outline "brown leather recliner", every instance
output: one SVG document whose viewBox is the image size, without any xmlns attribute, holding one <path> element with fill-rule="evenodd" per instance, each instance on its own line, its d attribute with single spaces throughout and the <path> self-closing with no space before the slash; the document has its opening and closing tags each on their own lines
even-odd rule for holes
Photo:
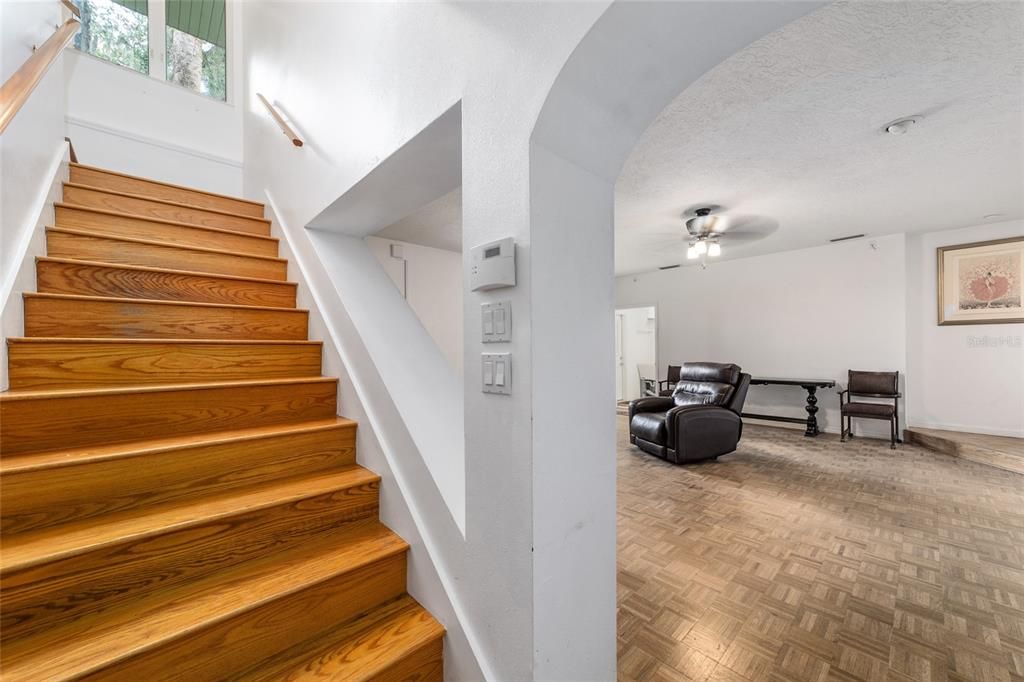
<svg viewBox="0 0 1024 682">
<path fill-rule="evenodd" d="M 684 363 L 681 369 L 678 383 L 671 397 L 647 397 L 632 401 L 629 406 L 630 442 L 646 452 L 675 463 L 682 463 L 714 458 L 735 451 L 742 433 L 741 412 L 749 386 L 750 375 L 741 372 L 740 367 L 734 364 L 708 363 Z"/>
</svg>

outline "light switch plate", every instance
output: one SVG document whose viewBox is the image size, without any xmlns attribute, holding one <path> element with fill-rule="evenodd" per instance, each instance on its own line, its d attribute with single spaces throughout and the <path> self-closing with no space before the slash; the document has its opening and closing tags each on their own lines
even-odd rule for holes
<svg viewBox="0 0 1024 682">
<path fill-rule="evenodd" d="M 481 305 L 481 339 L 483 343 L 511 342 L 511 301 L 507 300 L 493 303 L 486 303 Z"/>
<path fill-rule="evenodd" d="M 482 392 L 509 395 L 511 391 L 512 376 L 511 369 L 511 353 L 483 353 L 481 357 L 482 381 Z"/>
</svg>

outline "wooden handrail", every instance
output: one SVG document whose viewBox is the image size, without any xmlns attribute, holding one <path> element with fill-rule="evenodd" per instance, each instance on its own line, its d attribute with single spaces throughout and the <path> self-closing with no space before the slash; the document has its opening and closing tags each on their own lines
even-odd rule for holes
<svg viewBox="0 0 1024 682">
<path fill-rule="evenodd" d="M 50 67 L 82 25 L 77 18 L 70 18 L 57 29 L 22 65 L 0 88 L 0 133 L 1 135 L 47 72 Z"/>
<path fill-rule="evenodd" d="M 257 96 L 267 109 L 282 131 L 292 142 L 296 147 L 302 147 L 304 143 L 295 132 L 281 116 L 273 105 L 260 93 L 256 93 Z"/>
<path fill-rule="evenodd" d="M 74 163 L 78 163 L 77 155 L 71 139 L 67 136 L 64 138 L 68 144 L 69 152 L 69 158 L 70 162 Z"/>
<path fill-rule="evenodd" d="M 59 0 L 72 14 L 76 18 L 80 20 L 81 18 L 81 11 L 79 7 L 69 0 Z"/>
</svg>

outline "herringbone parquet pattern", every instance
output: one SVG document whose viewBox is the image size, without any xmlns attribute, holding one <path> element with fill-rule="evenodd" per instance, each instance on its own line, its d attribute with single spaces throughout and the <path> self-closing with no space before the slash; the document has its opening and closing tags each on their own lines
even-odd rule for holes
<svg viewBox="0 0 1024 682">
<path fill-rule="evenodd" d="M 1024 477 L 905 445 L 894 451 L 883 442 L 858 440 L 843 445 L 832 435 L 807 440 L 797 431 L 748 425 L 740 450 L 715 462 L 677 467 L 642 453 L 627 443 L 624 417 L 619 416 L 619 677 L 624 680 L 831 680 L 1024 682 Z"/>
</svg>

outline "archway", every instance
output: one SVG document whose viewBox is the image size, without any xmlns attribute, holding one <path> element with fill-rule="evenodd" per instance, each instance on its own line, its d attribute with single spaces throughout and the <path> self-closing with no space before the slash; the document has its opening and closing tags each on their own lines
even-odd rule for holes
<svg viewBox="0 0 1024 682">
<path fill-rule="evenodd" d="M 615 451 L 614 420 L 604 418 L 614 406 L 613 343 L 614 184 L 624 161 L 640 136 L 668 103 L 706 71 L 750 43 L 826 3 L 811 2 L 690 2 L 682 3 L 615 3 L 604 13 L 574 51 L 557 78 L 538 117 L 530 145 L 531 294 L 533 427 L 534 596 L 534 679 L 612 679 L 615 675 L 616 568 Z"/>
</svg>

